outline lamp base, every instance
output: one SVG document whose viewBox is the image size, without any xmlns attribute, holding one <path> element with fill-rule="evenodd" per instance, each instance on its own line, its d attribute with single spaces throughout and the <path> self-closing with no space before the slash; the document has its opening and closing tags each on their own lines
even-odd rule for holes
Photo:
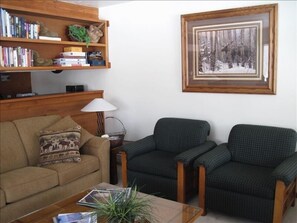
<svg viewBox="0 0 297 223">
<path fill-rule="evenodd" d="M 104 135 L 105 131 L 104 128 L 105 130 L 104 125 L 104 116 L 103 112 L 97 112 L 97 136 L 102 137 L 100 136 Z"/>
</svg>

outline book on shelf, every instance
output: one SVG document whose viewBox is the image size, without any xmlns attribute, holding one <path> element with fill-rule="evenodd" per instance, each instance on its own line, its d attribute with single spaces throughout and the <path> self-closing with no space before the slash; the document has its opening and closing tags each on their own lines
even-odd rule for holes
<svg viewBox="0 0 297 223">
<path fill-rule="evenodd" d="M 61 52 L 60 55 L 61 57 L 66 56 L 82 56 L 86 57 L 86 52 Z"/>
<path fill-rule="evenodd" d="M 55 217 L 53 217 L 53 222 L 56 223 L 97 223 L 97 216 L 96 212 L 78 212 L 74 213 L 64 213 L 60 214 Z"/>
<path fill-rule="evenodd" d="M 74 47 L 70 46 L 72 47 L 64 47 L 64 52 L 82 52 L 82 47 Z"/>
<path fill-rule="evenodd" d="M 54 64 L 54 66 L 63 67 L 88 67 L 91 65 L 89 64 L 83 64 L 73 63 L 69 64 L 65 63 L 61 63 L 59 64 Z"/>
<path fill-rule="evenodd" d="M 81 63 L 85 63 L 87 62 L 86 58 L 56 58 L 55 60 L 54 58 L 54 63 L 59 63 L 63 62 L 67 63 L 71 63 L 76 62 L 74 63 L 78 62 Z"/>
<path fill-rule="evenodd" d="M 63 55 L 59 55 L 56 59 L 62 58 L 77 59 L 86 59 L 86 56 L 71 56 Z"/>
<path fill-rule="evenodd" d="M 44 36 L 39 36 L 39 39 L 42 40 L 48 40 L 57 41 L 61 41 L 61 38 L 60 37 L 56 37 Z"/>
<path fill-rule="evenodd" d="M 85 206 L 95 208 L 97 203 L 100 202 L 104 203 L 107 202 L 110 197 L 116 202 L 121 199 L 126 199 L 130 197 L 131 195 L 131 187 L 127 188 L 107 189 L 94 189 L 76 203 L 83 206 Z"/>
</svg>

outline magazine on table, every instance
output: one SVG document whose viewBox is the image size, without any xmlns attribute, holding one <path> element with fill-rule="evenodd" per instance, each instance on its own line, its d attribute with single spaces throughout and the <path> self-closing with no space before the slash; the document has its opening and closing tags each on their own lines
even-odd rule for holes
<svg viewBox="0 0 297 223">
<path fill-rule="evenodd" d="M 75 213 L 66 213 L 60 214 L 57 216 L 53 218 L 53 222 L 56 223 L 97 223 L 97 216 L 96 212 L 79 212 Z"/>
<path fill-rule="evenodd" d="M 131 195 L 131 187 L 127 188 L 107 189 L 94 189 L 81 199 L 77 202 L 80 205 L 91 207 L 95 208 L 97 203 L 99 202 L 104 203 L 110 198 L 117 202 L 118 201 L 120 201 L 128 199 Z"/>
</svg>

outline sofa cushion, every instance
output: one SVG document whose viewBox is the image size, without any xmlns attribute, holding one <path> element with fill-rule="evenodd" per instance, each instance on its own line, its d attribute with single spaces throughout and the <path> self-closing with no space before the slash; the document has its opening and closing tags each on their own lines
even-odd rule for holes
<svg viewBox="0 0 297 223">
<path fill-rule="evenodd" d="M 81 162 L 77 163 L 59 163 L 45 166 L 44 168 L 48 168 L 49 169 L 54 170 L 57 172 L 59 180 L 59 185 L 64 185 L 77 179 L 96 171 L 99 170 L 100 166 L 99 164 L 99 160 L 97 157 L 89 155 L 81 155 Z"/>
<path fill-rule="evenodd" d="M 6 204 L 6 200 L 4 191 L 1 189 L 0 190 L 0 208 L 4 207 Z"/>
<path fill-rule="evenodd" d="M 46 130 L 40 132 L 39 140 L 40 146 L 40 166 L 47 165 L 56 163 L 73 162 L 80 162 L 80 155 L 79 150 L 81 130 L 81 126 L 76 126 L 76 127 L 58 131 L 52 131 Z"/>
<path fill-rule="evenodd" d="M 156 150 L 137 156 L 128 161 L 128 169 L 134 171 L 138 172 L 140 171 L 144 173 L 149 174 L 172 178 L 177 179 L 176 162 L 173 158 L 177 155 L 174 153 L 167 152 L 163 151 Z"/>
<path fill-rule="evenodd" d="M 57 115 L 50 115 L 48 116 L 41 116 L 23 119 L 19 119 L 13 121 L 17 128 L 22 141 L 25 148 L 28 159 L 29 165 L 32 166 L 36 166 L 39 162 L 40 152 L 39 139 L 38 141 L 39 136 L 38 133 L 45 128 L 49 126 L 58 121 L 61 117 Z"/>
<path fill-rule="evenodd" d="M 57 131 L 58 130 L 72 128 L 78 125 L 70 116 L 67 116 L 63 118 L 56 122 L 50 126 L 44 129 L 45 130 Z M 81 130 L 80 147 L 82 147 L 90 138 L 95 137 L 86 130 L 82 128 Z"/>
<path fill-rule="evenodd" d="M 13 122 L 1 122 L 0 125 L 0 130 L 1 128 L 0 135 L 0 172 L 2 173 L 19 168 L 27 166 L 28 162 L 25 150 L 18 132 Z"/>
<path fill-rule="evenodd" d="M 58 185 L 58 179 L 57 172 L 49 169 L 37 167 L 26 167 L 7 172 L 0 175 L 0 185 L 1 189 L 5 192 L 6 200 L 7 204 L 8 203 L 14 202 L 19 200 L 33 195 L 47 190 Z"/>
<path fill-rule="evenodd" d="M 237 192 L 243 194 L 272 199 L 274 198 L 275 181 L 270 176 L 273 170 L 272 168 L 263 167 L 246 164 L 235 162 L 230 162 L 222 166 L 221 166 L 210 173 L 207 178 L 206 183 L 207 187 L 211 187 L 228 191 Z"/>
</svg>

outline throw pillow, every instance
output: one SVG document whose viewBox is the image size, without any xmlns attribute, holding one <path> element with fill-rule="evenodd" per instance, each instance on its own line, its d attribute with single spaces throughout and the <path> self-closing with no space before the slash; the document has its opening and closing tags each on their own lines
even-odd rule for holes
<svg viewBox="0 0 297 223">
<path fill-rule="evenodd" d="M 78 125 L 70 116 L 66 116 L 50 126 L 44 129 L 44 130 L 57 131 L 63 129 L 73 128 L 74 127 Z M 95 136 L 91 134 L 86 130 L 82 128 L 81 131 L 80 148 L 90 139 Z"/>
<path fill-rule="evenodd" d="M 69 162 L 80 162 L 81 158 L 80 159 L 79 147 L 80 143 L 81 127 L 77 125 L 76 127 L 58 131 L 53 131 L 45 130 L 41 131 L 39 136 L 40 152 L 40 166 L 42 166 L 56 163 Z"/>
</svg>

